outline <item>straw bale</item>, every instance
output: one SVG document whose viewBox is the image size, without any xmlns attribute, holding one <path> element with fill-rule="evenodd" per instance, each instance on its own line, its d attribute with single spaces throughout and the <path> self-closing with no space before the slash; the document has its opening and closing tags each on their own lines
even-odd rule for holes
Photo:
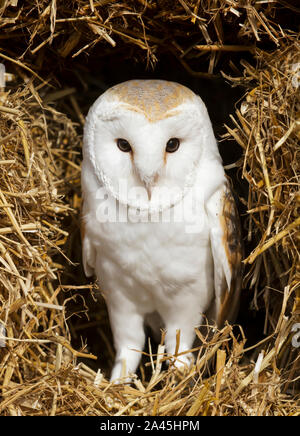
<svg viewBox="0 0 300 436">
<path fill-rule="evenodd" d="M 299 352 L 296 327 L 300 321 L 299 252 L 299 64 L 299 41 L 296 22 L 299 9 L 290 1 L 267 2 L 224 0 L 133 1 L 83 0 L 78 1 L 30 0 L 25 2 L 7 0 L 0 4 L 0 60 L 6 64 L 6 76 L 0 68 L 0 367 L 0 415 L 188 415 L 272 415 L 299 416 Z M 129 58 L 154 68 L 166 53 L 174 56 L 189 77 L 199 78 L 219 76 L 244 90 L 244 97 L 236 106 L 222 138 L 234 140 L 241 148 L 242 158 L 232 165 L 248 186 L 248 196 L 239 195 L 245 211 L 243 222 L 246 251 L 244 286 L 250 292 L 252 308 L 264 312 L 264 332 L 258 332 L 257 343 L 248 345 L 243 328 L 226 325 L 220 330 L 212 328 L 209 338 L 196 331 L 202 343 L 196 364 L 183 375 L 166 366 L 163 342 L 154 350 L 149 345 L 144 353 L 141 374 L 131 385 L 112 386 L 106 379 L 106 369 L 92 364 L 95 359 L 92 344 L 73 340 L 81 335 L 71 322 L 79 311 L 89 327 L 98 326 L 86 304 L 89 295 L 96 291 L 95 283 L 87 283 L 79 270 L 80 252 L 78 233 L 80 190 L 81 135 L 86 111 L 78 102 L 75 88 L 68 84 L 68 71 L 82 63 L 87 70 L 88 62 L 115 56 L 122 61 Z M 102 333 L 103 348 L 100 353 L 105 357 L 113 353 L 110 336 Z M 108 323 L 102 308 L 101 323 Z M 77 295 L 81 303 L 72 305 Z"/>
<path fill-rule="evenodd" d="M 233 128 L 227 126 L 228 134 L 238 142 L 244 151 L 240 176 L 249 182 L 249 196 L 244 201 L 247 208 L 247 238 L 255 247 L 243 262 L 251 266 L 245 279 L 255 291 L 254 301 L 258 304 L 257 293 L 261 292 L 267 306 L 266 315 L 266 330 L 269 322 L 272 330 L 281 309 L 282 298 L 278 298 L 278 293 L 282 293 L 287 285 L 294 298 L 299 290 L 299 125 L 300 102 L 299 97 L 299 41 L 293 41 L 284 47 L 269 54 L 257 49 L 256 54 L 258 63 L 256 68 L 244 61 L 244 76 L 239 80 L 248 82 L 249 89 L 245 98 L 236 110 Z M 296 303 L 293 311 L 299 310 Z"/>
<path fill-rule="evenodd" d="M 145 0 L 117 1 L 106 0 L 94 1 L 86 0 L 57 2 L 53 0 L 27 0 L 26 2 L 10 1 L 3 2 L 0 11 L 1 21 L 0 25 L 4 32 L 1 36 L 2 41 L 8 43 L 9 38 L 14 38 L 15 46 L 13 50 L 19 59 L 26 55 L 26 60 L 35 64 L 35 71 L 47 62 L 46 50 L 61 60 L 68 58 L 74 59 L 83 53 L 96 53 L 102 57 L 112 55 L 115 49 L 126 47 L 126 53 L 121 53 L 131 59 L 135 54 L 141 59 L 146 60 L 148 64 L 154 66 L 164 52 L 172 52 L 191 74 L 206 76 L 207 71 L 211 74 L 219 62 L 221 53 L 252 51 L 256 44 L 268 44 L 273 49 L 280 46 L 282 39 L 292 34 L 297 28 L 297 13 L 300 9 L 291 1 L 268 2 L 225 0 L 204 1 L 192 0 Z M 199 64 L 199 56 L 206 69 L 195 71 L 193 66 Z M 223 56 L 225 60 L 229 57 Z"/>
<path fill-rule="evenodd" d="M 57 347 L 62 346 L 62 360 L 67 362 L 81 352 L 73 350 L 70 344 L 70 337 L 66 323 L 64 304 L 60 304 L 59 295 L 62 290 L 58 283 L 59 273 L 65 266 L 57 261 L 58 255 L 68 236 L 67 231 L 63 230 L 62 222 L 73 210 L 71 205 L 65 200 L 71 185 L 79 180 L 79 167 L 72 166 L 73 153 L 72 149 L 79 141 L 74 127 L 68 118 L 51 107 L 44 107 L 31 82 L 13 92 L 1 91 L 1 137 L 0 158 L 1 168 L 0 191 L 0 264 L 1 301 L 0 318 L 2 338 L 0 351 L 1 361 L 0 371 L 3 399 L 11 386 L 23 386 L 25 380 L 47 373 L 50 367 L 55 369 Z M 65 255 L 65 261 L 70 262 Z"/>
</svg>

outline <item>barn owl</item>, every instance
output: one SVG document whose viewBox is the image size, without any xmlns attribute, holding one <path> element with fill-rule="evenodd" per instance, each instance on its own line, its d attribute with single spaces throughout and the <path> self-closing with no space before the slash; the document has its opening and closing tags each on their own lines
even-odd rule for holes
<svg viewBox="0 0 300 436">
<path fill-rule="evenodd" d="M 82 175 L 82 236 L 83 264 L 86 276 L 97 275 L 107 306 L 116 353 L 110 380 L 117 382 L 124 376 L 135 373 L 139 363 L 145 340 L 144 326 L 146 321 L 155 329 L 165 328 L 165 344 L 168 355 L 174 357 L 176 346 L 176 332 L 180 331 L 180 342 L 174 364 L 179 369 L 187 368 L 192 362 L 191 350 L 195 336 L 195 328 L 201 324 L 204 314 L 221 326 L 226 319 L 230 320 L 234 317 L 238 304 L 240 288 L 241 243 L 236 208 L 224 171 L 207 110 L 200 97 L 183 85 L 174 82 L 159 80 L 131 80 L 112 87 L 103 93 L 90 108 L 84 129 Z"/>
</svg>

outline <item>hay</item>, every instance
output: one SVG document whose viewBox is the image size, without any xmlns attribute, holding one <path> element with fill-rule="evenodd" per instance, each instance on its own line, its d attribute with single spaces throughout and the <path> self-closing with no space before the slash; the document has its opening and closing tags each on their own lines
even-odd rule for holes
<svg viewBox="0 0 300 436">
<path fill-rule="evenodd" d="M 3 2 L 0 9 L 2 33 L 0 41 L 0 56 L 7 68 L 6 85 L 0 89 L 0 169 L 0 415 L 188 415 L 299 415 L 299 352 L 292 330 L 299 320 L 299 115 L 299 43 L 291 15 L 296 15 L 298 9 L 288 2 L 265 3 L 218 0 L 211 2 L 187 1 L 81 1 L 77 2 L 27 1 L 20 4 L 16 0 Z M 247 251 L 244 284 L 252 292 L 252 307 L 264 312 L 264 332 L 260 332 L 256 344 L 249 346 L 242 327 L 235 329 L 227 325 L 208 339 L 197 333 L 203 341 L 197 363 L 185 374 L 178 374 L 171 368 L 163 369 L 164 348 L 162 343 L 156 351 L 149 348 L 144 357 L 151 376 L 143 375 L 131 385 L 113 386 L 107 380 L 103 371 L 96 372 L 87 364 L 95 359 L 87 343 L 75 347 L 71 340 L 73 294 L 83 300 L 76 311 L 86 312 L 84 301 L 96 285 L 85 282 L 76 265 L 80 258 L 76 233 L 80 203 L 80 145 L 84 114 L 72 87 L 58 88 L 65 68 L 74 68 L 75 62 L 88 54 L 92 57 L 100 53 L 103 59 L 108 56 L 136 57 L 139 61 L 154 67 L 163 55 L 170 52 L 189 74 L 195 77 L 210 77 L 222 74 L 230 84 L 244 86 L 245 96 L 239 104 L 223 137 L 238 142 L 244 155 L 236 164 L 240 175 L 249 185 L 248 198 L 240 198 L 246 209 L 244 223 Z"/>
<path fill-rule="evenodd" d="M 274 287 L 278 284 L 282 291 L 287 285 L 293 294 L 299 287 L 299 170 L 299 112 L 300 106 L 298 90 L 299 62 L 299 42 L 288 44 L 283 50 L 277 50 L 270 55 L 257 50 L 258 65 L 255 69 L 245 62 L 244 79 L 254 82 L 241 105 L 236 111 L 235 129 L 227 127 L 230 136 L 234 137 L 244 150 L 244 159 L 241 174 L 249 183 L 249 194 L 246 205 L 249 218 L 247 225 L 248 229 L 248 241 L 255 240 L 255 248 L 243 262 L 252 265 L 247 277 L 257 296 L 258 287 L 264 285 L 265 291 L 272 294 L 266 298 L 268 306 L 266 313 L 266 324 L 274 322 L 281 308 L 273 304 Z"/>
<path fill-rule="evenodd" d="M 75 59 L 83 53 L 96 54 L 101 57 L 111 56 L 118 48 L 123 51 L 122 55 L 131 59 L 135 56 L 153 66 L 158 62 L 159 56 L 171 51 L 192 75 L 208 77 L 218 65 L 220 53 L 254 51 L 256 43 L 269 45 L 273 48 L 279 47 L 285 39 L 296 36 L 292 27 L 297 28 L 297 13 L 299 9 L 290 1 L 267 2 L 224 0 L 205 1 L 167 0 L 153 1 L 141 0 L 127 1 L 93 0 L 67 1 L 58 3 L 54 0 L 45 0 L 41 1 L 29 0 L 19 5 L 17 0 L 13 1 L 4 1 L 0 11 L 2 18 L 1 26 L 4 30 L 0 38 L 5 44 L 10 38 L 14 38 L 13 58 L 33 63 L 35 75 L 48 64 L 50 58 L 55 57 L 62 65 L 64 59 Z M 194 65 L 199 65 L 199 57 L 204 68 L 199 71 L 194 70 Z M 9 52 L 0 55 L 10 56 Z"/>
</svg>

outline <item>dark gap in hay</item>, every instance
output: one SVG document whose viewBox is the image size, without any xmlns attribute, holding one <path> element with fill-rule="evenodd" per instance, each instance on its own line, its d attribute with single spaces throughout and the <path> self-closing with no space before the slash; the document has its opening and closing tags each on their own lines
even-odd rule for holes
<svg viewBox="0 0 300 436">
<path fill-rule="evenodd" d="M 93 102 L 103 91 L 117 83 L 135 78 L 142 79 L 160 79 L 177 81 L 189 87 L 199 94 L 207 106 L 210 115 L 224 165 L 228 165 L 236 162 L 241 159 L 242 153 L 241 147 L 232 140 L 221 140 L 221 136 L 225 133 L 224 124 L 230 123 L 229 114 L 234 112 L 235 103 L 242 98 L 244 91 L 243 87 L 233 87 L 223 78 L 204 79 L 190 76 L 173 55 L 166 55 L 154 69 L 146 69 L 144 65 L 132 63 L 117 56 L 111 56 L 105 64 L 95 56 L 91 55 L 85 62 L 84 66 L 77 62 L 71 67 L 56 76 L 62 90 L 67 87 L 77 89 L 73 95 L 76 99 L 84 116 Z M 82 342 L 88 344 L 87 350 L 93 354 L 99 356 L 97 361 L 83 360 L 95 370 L 99 367 L 103 370 L 105 375 L 109 374 L 113 362 L 112 347 L 112 337 L 108 321 L 108 317 L 104 300 L 99 296 L 98 302 L 87 292 L 83 297 L 88 309 L 86 315 L 82 314 L 71 318 L 70 323 L 72 338 L 75 349 L 81 348 Z M 71 220 L 70 226 L 66 221 L 65 227 L 72 236 L 72 240 L 67 255 L 77 266 L 70 266 L 61 277 L 62 284 L 79 285 L 86 281 L 81 264 L 81 246 L 78 215 Z M 245 330 L 249 346 L 262 339 L 263 316 L 248 311 L 252 297 L 250 290 L 244 289 L 242 293 L 240 315 L 237 322 L 241 324 Z M 245 209 L 238 197 L 247 198 L 247 184 L 240 180 L 237 169 L 233 168 L 226 172 L 232 180 L 238 207 L 240 211 L 242 226 Z M 67 112 L 74 121 L 78 121 L 78 116 L 71 108 L 68 98 L 60 100 L 57 105 L 60 110 Z M 80 298 L 67 304 L 71 312 L 82 311 Z M 78 126 L 78 133 L 82 136 L 82 127 Z M 246 254 L 251 251 L 246 242 Z M 148 361 L 144 356 L 143 361 Z M 108 343 L 111 344 L 108 350 Z"/>
<path fill-rule="evenodd" d="M 100 60 L 92 53 L 88 58 L 83 54 L 84 65 L 76 60 L 67 64 L 65 69 L 57 73 L 56 78 L 60 89 L 72 88 L 76 91 L 72 93 L 78 103 L 82 113 L 85 117 L 90 106 L 103 91 L 116 83 L 133 78 L 157 78 L 177 81 L 191 88 L 202 97 L 208 108 L 216 136 L 219 141 L 219 148 L 225 166 L 231 164 L 239 160 L 242 155 L 242 149 L 233 139 L 228 140 L 220 138 L 225 132 L 224 124 L 230 124 L 229 114 L 234 113 L 235 106 L 242 98 L 244 94 L 244 86 L 233 86 L 228 81 L 222 78 L 205 79 L 192 76 L 184 69 L 175 56 L 166 53 L 165 57 L 159 61 L 154 69 L 149 69 L 137 62 L 133 62 L 119 56 L 110 56 L 107 63 Z M 88 344 L 87 350 L 93 354 L 99 356 L 97 361 L 83 360 L 94 369 L 100 368 L 104 370 L 105 375 L 109 374 L 113 359 L 112 352 L 112 340 L 105 303 L 101 297 L 97 304 L 87 291 L 83 297 L 88 308 L 87 313 L 72 318 L 71 325 L 72 340 L 75 348 L 81 348 L 82 344 Z M 237 321 L 244 328 L 248 346 L 253 345 L 264 337 L 263 331 L 265 314 L 263 309 L 250 310 L 253 294 L 250 289 L 244 288 L 241 297 L 241 307 Z M 67 255 L 78 265 L 65 272 L 61 278 L 63 284 L 80 285 L 86 281 L 81 266 L 81 247 L 79 226 L 79 215 L 73 217 L 69 224 L 70 218 L 66 220 L 64 226 L 72 236 L 71 247 Z M 226 171 L 232 181 L 244 231 L 245 253 L 250 253 L 255 246 L 255 240 L 249 243 L 245 239 L 247 231 L 245 217 L 246 208 L 238 198 L 247 198 L 248 188 L 246 180 L 241 181 L 238 168 L 233 168 Z M 78 123 L 78 114 L 74 110 L 68 97 L 57 100 L 53 104 L 61 111 L 67 113 L 74 122 Z M 84 311 L 80 302 L 80 297 L 73 302 L 68 303 L 71 312 Z M 81 137 L 82 127 L 79 123 L 76 129 Z M 80 196 L 80 186 L 76 185 L 75 190 Z M 242 59 L 252 57 L 243 54 Z M 241 59 L 241 55 L 235 55 L 236 59 Z M 110 351 L 106 345 L 111 344 Z"/>
</svg>

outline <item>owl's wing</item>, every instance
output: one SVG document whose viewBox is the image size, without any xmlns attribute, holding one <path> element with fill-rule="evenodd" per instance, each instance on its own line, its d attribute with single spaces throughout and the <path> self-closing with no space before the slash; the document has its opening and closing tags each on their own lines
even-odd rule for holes
<svg viewBox="0 0 300 436">
<path fill-rule="evenodd" d="M 80 227 L 82 246 L 82 257 L 84 272 L 87 277 L 93 276 L 96 262 L 96 252 L 93 246 L 92 241 L 90 237 L 86 231 L 85 223 L 83 200 L 82 201 L 81 213 L 80 222 Z"/>
<path fill-rule="evenodd" d="M 226 320 L 233 322 L 237 314 L 239 303 L 242 278 L 242 263 L 243 251 L 239 218 L 234 198 L 227 182 L 208 200 L 206 207 L 209 220 L 211 226 L 210 231 L 210 237 L 214 268 L 215 298 L 209 311 L 209 316 L 214 319 L 220 328 Z"/>
</svg>

